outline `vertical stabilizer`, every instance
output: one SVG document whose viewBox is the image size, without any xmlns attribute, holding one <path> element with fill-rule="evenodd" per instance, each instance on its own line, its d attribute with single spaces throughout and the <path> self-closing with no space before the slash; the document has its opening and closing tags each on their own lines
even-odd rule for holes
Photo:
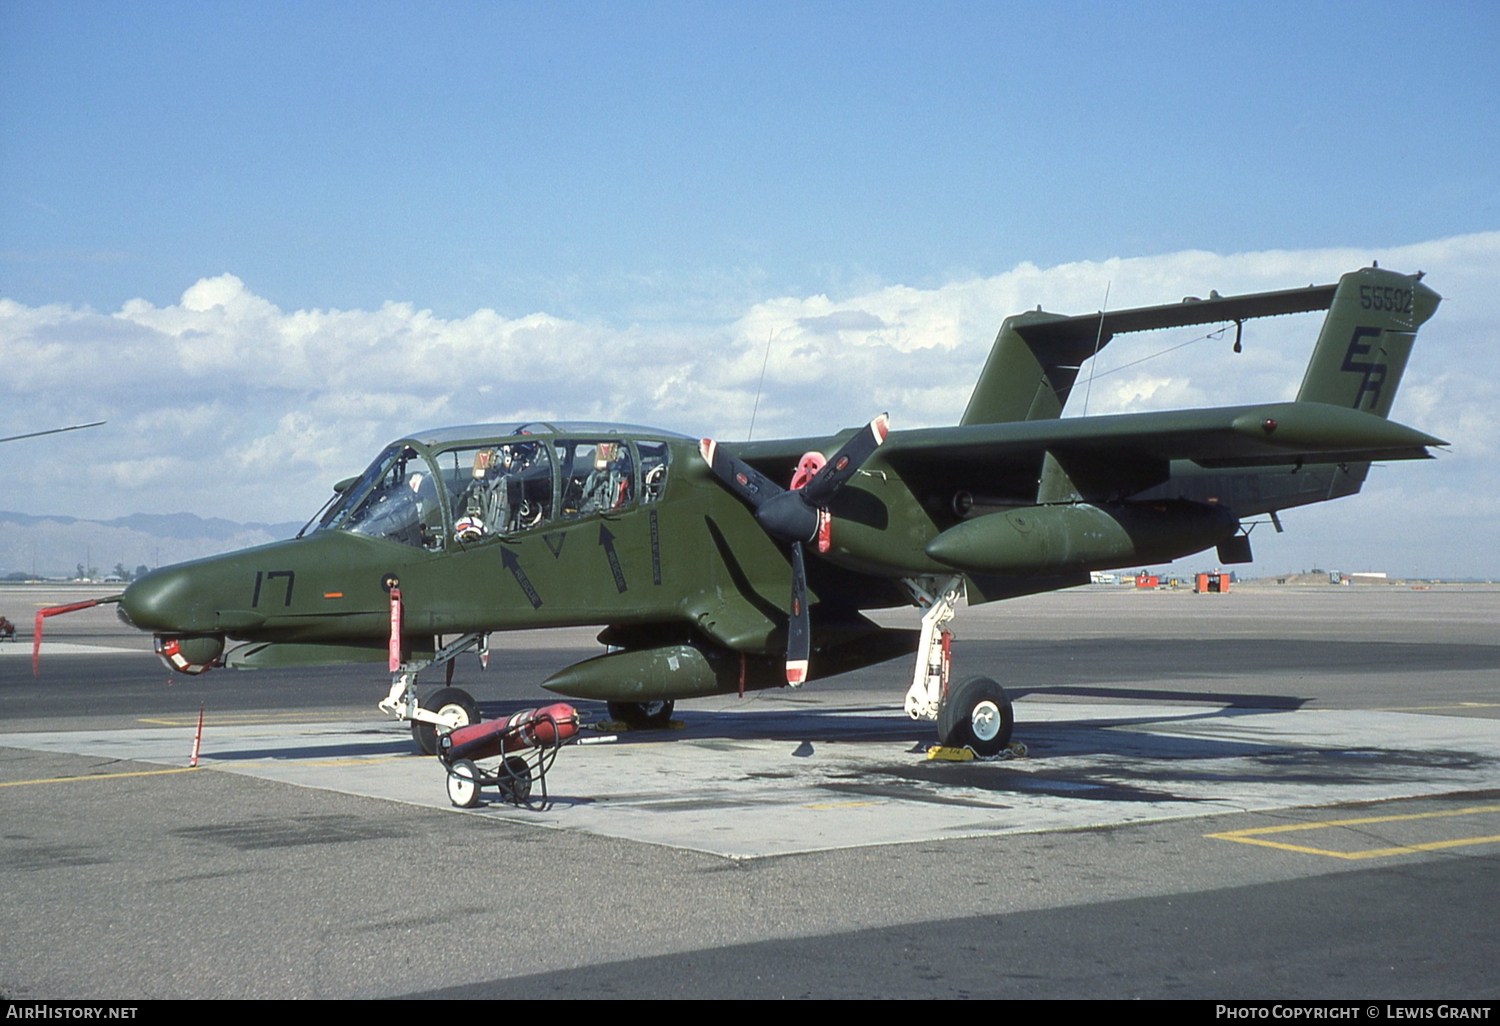
<svg viewBox="0 0 1500 1026">
<path fill-rule="evenodd" d="M 1419 327 L 1433 315 L 1442 297 L 1420 282 L 1421 275 L 1406 275 L 1372 266 L 1346 274 L 1340 279 L 1296 401 L 1326 403 L 1387 417 Z"/>
<path fill-rule="evenodd" d="M 1059 341 L 1023 337 L 1023 332 L 1029 326 L 1072 320 L 1058 315 L 1035 311 L 1007 318 L 1002 325 L 964 413 L 959 423 L 965 425 L 1059 418 L 1082 362 L 1092 352 L 1094 339 L 1083 345 L 1077 338 Z"/>
<path fill-rule="evenodd" d="M 1324 322 L 1296 399 L 1360 410 L 1387 417 L 1419 327 L 1433 315 L 1442 298 L 1421 282 L 1421 274 L 1406 275 L 1372 266 L 1344 275 L 1333 289 Z M 1221 504 L 1243 517 L 1331 500 L 1359 492 L 1370 470 L 1369 462 L 1304 463 L 1241 469 L 1206 468 L 1187 461 L 1175 461 L 1170 484 L 1139 494 L 1134 498 L 1177 498 Z"/>
</svg>

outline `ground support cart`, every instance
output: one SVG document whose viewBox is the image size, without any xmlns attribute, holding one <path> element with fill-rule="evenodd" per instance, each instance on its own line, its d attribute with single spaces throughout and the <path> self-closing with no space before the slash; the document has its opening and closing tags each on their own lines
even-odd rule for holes
<svg viewBox="0 0 1500 1026">
<path fill-rule="evenodd" d="M 453 806 L 469 809 L 480 804 L 482 788 L 496 788 L 502 801 L 539 810 L 547 803 L 546 775 L 562 746 L 578 738 L 579 718 L 575 709 L 564 702 L 539 709 L 525 710 L 506 719 L 468 725 L 439 737 L 437 757 L 447 772 L 447 792 Z"/>
</svg>

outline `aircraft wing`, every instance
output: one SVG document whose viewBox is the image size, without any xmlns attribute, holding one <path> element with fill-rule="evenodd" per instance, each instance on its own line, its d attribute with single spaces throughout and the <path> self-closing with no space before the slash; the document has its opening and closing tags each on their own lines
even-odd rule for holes
<svg viewBox="0 0 1500 1026">
<path fill-rule="evenodd" d="M 1205 466 L 1255 466 L 1293 463 L 1300 459 L 1328 462 L 1349 459 L 1428 459 L 1427 447 L 1447 445 L 1443 440 L 1366 412 L 1318 403 L 1285 403 L 980 425 L 892 432 L 881 454 L 894 466 L 908 466 L 928 460 L 974 463 L 1061 450 L 1163 460 L 1188 459 Z"/>
<path fill-rule="evenodd" d="M 1127 494 L 1160 483 L 1171 460 L 1189 460 L 1205 467 L 1242 467 L 1430 458 L 1427 447 L 1447 445 L 1443 440 L 1369 413 L 1318 403 L 1284 403 L 892 431 L 871 465 L 885 463 L 913 487 L 943 490 L 962 488 L 998 495 L 1034 496 L 1041 462 L 1048 453 L 1068 463 L 1090 465 L 1089 479 Z M 826 449 L 842 436 L 732 445 L 734 451 L 760 470 L 779 479 L 788 474 L 798 457 L 809 449 Z"/>
</svg>

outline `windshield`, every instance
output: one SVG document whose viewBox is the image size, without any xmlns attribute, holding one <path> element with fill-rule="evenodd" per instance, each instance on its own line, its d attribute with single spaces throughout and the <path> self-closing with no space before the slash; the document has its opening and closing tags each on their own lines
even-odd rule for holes
<svg viewBox="0 0 1500 1026">
<path fill-rule="evenodd" d="M 412 446 L 397 444 L 384 451 L 321 521 L 318 529 L 340 529 L 428 549 L 441 548 L 444 528 L 436 481 L 429 465 Z"/>
<path fill-rule="evenodd" d="M 669 446 L 663 441 L 632 442 L 617 438 L 540 438 L 524 435 L 454 444 L 426 455 L 412 442 L 389 445 L 351 486 L 341 491 L 318 522 L 317 530 L 343 530 L 435 551 L 448 544 L 466 547 L 589 516 L 614 514 L 635 506 L 656 503 L 664 493 L 670 455 Z"/>
</svg>

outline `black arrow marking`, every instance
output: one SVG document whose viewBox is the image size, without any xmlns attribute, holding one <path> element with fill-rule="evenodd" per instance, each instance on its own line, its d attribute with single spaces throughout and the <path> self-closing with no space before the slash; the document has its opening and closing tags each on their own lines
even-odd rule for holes
<svg viewBox="0 0 1500 1026">
<path fill-rule="evenodd" d="M 565 532 L 557 532 L 555 533 L 543 535 L 543 539 L 555 558 L 559 557 L 566 537 Z"/>
<path fill-rule="evenodd" d="M 532 605 L 534 609 L 539 609 L 543 604 L 541 598 L 521 567 L 518 557 L 509 548 L 503 548 L 501 556 L 503 565 L 511 572 L 520 587 Z"/>
<path fill-rule="evenodd" d="M 627 589 L 627 584 L 621 568 L 617 554 L 614 547 L 614 536 L 607 528 L 606 524 L 600 523 L 599 545 L 604 548 L 618 593 L 624 593 Z"/>
<path fill-rule="evenodd" d="M 661 585 L 660 540 L 657 511 L 653 509 L 649 513 L 649 527 L 651 548 L 653 585 Z"/>
</svg>

